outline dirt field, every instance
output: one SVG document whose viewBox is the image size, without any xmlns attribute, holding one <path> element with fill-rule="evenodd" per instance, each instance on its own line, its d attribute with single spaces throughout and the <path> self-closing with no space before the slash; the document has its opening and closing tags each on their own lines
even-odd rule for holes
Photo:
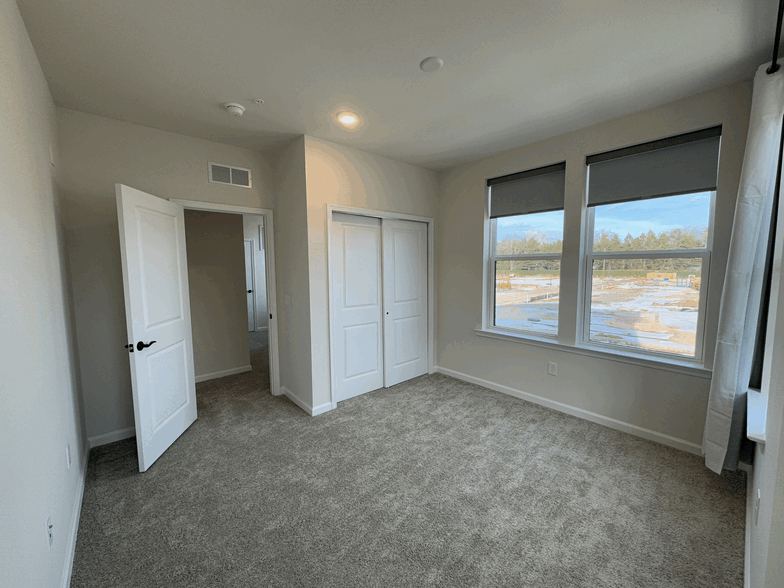
<svg viewBox="0 0 784 588">
<path fill-rule="evenodd" d="M 672 282 L 654 281 L 643 278 L 606 277 L 593 279 L 590 330 L 590 339 L 594 341 L 693 357 L 695 350 L 699 297 L 699 290 Z M 557 334 L 558 293 L 559 281 L 557 277 L 545 276 L 514 277 L 498 281 L 496 295 L 496 325 L 530 330 L 549 335 Z"/>
</svg>

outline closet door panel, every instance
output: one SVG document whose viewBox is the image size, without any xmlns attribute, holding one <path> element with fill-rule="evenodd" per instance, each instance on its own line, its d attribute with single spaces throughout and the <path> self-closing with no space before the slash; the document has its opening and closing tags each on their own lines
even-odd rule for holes
<svg viewBox="0 0 784 588">
<path fill-rule="evenodd" d="M 379 219 L 334 213 L 331 232 L 332 294 L 334 324 L 331 329 L 336 386 L 336 399 L 340 401 L 383 387 L 384 368 L 382 327 L 381 224 Z"/>
<path fill-rule="evenodd" d="M 384 345 L 385 383 L 387 387 L 427 373 L 427 224 L 416 222 L 384 219 L 382 224 L 383 234 L 383 253 Z"/>
</svg>

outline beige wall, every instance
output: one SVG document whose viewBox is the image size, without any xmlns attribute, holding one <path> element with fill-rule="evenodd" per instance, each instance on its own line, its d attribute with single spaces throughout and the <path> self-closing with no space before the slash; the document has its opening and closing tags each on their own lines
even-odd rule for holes
<svg viewBox="0 0 784 588">
<path fill-rule="evenodd" d="M 554 350 L 523 343 L 495 340 L 477 336 L 474 331 L 482 322 L 485 179 L 551 164 L 566 160 L 565 229 L 562 269 L 560 319 L 566 339 L 576 341 L 579 255 L 586 172 L 584 156 L 714 125 L 723 124 L 712 263 L 708 293 L 706 340 L 706 366 L 711 367 L 724 273 L 750 109 L 751 84 L 744 82 L 703 93 L 677 102 L 574 132 L 445 171 L 440 174 L 439 232 L 437 236 L 438 366 L 583 410 L 690 443 L 694 447 L 701 445 L 710 379 L 573 353 L 564 347 Z M 558 362 L 558 377 L 547 376 L 547 361 Z"/>
<path fill-rule="evenodd" d="M 306 406 L 311 406 L 312 391 L 311 351 L 308 276 L 308 243 L 305 180 L 305 150 L 304 137 L 299 137 L 279 155 L 276 166 L 275 235 L 276 272 L 280 369 L 280 384 Z M 289 296 L 290 304 L 285 304 L 285 295 Z"/>
<path fill-rule="evenodd" d="M 269 322 L 269 315 L 267 298 L 266 261 L 266 244 L 267 238 L 263 235 L 266 230 L 263 215 L 256 215 L 244 214 L 243 217 L 244 239 L 252 241 L 255 288 L 253 295 L 255 302 L 255 315 L 254 325 L 257 330 L 267 330 Z"/>
<path fill-rule="evenodd" d="M 197 378 L 204 376 L 217 376 L 224 372 L 250 367 L 244 255 L 243 220 L 241 215 L 199 211 L 185 210 L 185 234 L 186 240 L 195 373 Z"/>
<path fill-rule="evenodd" d="M 307 136 L 305 140 L 305 165 L 307 181 L 307 227 L 310 282 L 310 309 L 313 385 L 312 407 L 316 407 L 330 402 L 329 320 L 328 302 L 326 214 L 328 204 L 363 208 L 436 218 L 438 213 L 438 196 L 437 173 Z"/>
<path fill-rule="evenodd" d="M 57 139 L 56 111 L 45 80 L 14 1 L 0 1 L 0 145 L 0 267 L 3 273 L 0 282 L 0 443 L 4 449 L 0 454 L 0 585 L 9 587 L 36 586 L 59 586 L 69 572 L 87 455 L 80 399 L 73 320 L 67 280 L 67 263 L 60 226 L 60 205 L 56 193 L 56 175 L 61 168 Z M 46 517 L 52 516 L 53 543 L 50 549 L 46 537 Z M 70 445 L 72 464 L 68 468 L 65 445 Z M 56 166 L 50 164 L 50 145 Z"/>
<path fill-rule="evenodd" d="M 134 422 L 127 352 L 122 348 L 126 338 L 126 329 L 114 184 L 119 182 L 166 199 L 175 198 L 234 205 L 271 208 L 273 200 L 271 171 L 262 154 L 222 144 L 184 136 L 96 116 L 57 108 L 62 161 L 60 184 L 67 244 L 70 258 L 87 433 L 92 438 L 134 427 Z M 252 169 L 253 189 L 208 183 L 208 161 Z"/>
</svg>

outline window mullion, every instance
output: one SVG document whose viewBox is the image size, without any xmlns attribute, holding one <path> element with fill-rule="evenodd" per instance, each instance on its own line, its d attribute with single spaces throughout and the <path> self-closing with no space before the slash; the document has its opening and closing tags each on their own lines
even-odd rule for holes
<svg viewBox="0 0 784 588">
<path fill-rule="evenodd" d="M 706 248 L 696 250 L 657 250 L 635 251 L 592 252 L 588 254 L 594 259 L 651 259 L 674 258 L 685 258 L 700 257 L 706 252 Z"/>
</svg>

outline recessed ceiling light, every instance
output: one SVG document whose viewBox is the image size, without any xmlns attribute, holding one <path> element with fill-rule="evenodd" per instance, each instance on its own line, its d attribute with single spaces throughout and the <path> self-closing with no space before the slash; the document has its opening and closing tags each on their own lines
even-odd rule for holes
<svg viewBox="0 0 784 588">
<path fill-rule="evenodd" d="M 438 71 L 443 65 L 443 60 L 435 56 L 431 56 L 424 59 L 420 64 L 420 69 L 425 72 L 430 73 Z"/>
<path fill-rule="evenodd" d="M 256 98 L 252 101 L 258 106 L 262 106 L 264 104 L 264 100 L 260 98 Z"/>
<path fill-rule="evenodd" d="M 345 128 L 351 130 L 357 129 L 362 123 L 361 117 L 357 114 L 348 110 L 339 110 L 334 116 L 334 120 L 340 125 Z"/>
<path fill-rule="evenodd" d="M 343 112 L 338 115 L 338 120 L 343 124 L 348 126 L 352 125 L 356 123 L 358 119 L 355 115 L 349 112 Z"/>
</svg>

